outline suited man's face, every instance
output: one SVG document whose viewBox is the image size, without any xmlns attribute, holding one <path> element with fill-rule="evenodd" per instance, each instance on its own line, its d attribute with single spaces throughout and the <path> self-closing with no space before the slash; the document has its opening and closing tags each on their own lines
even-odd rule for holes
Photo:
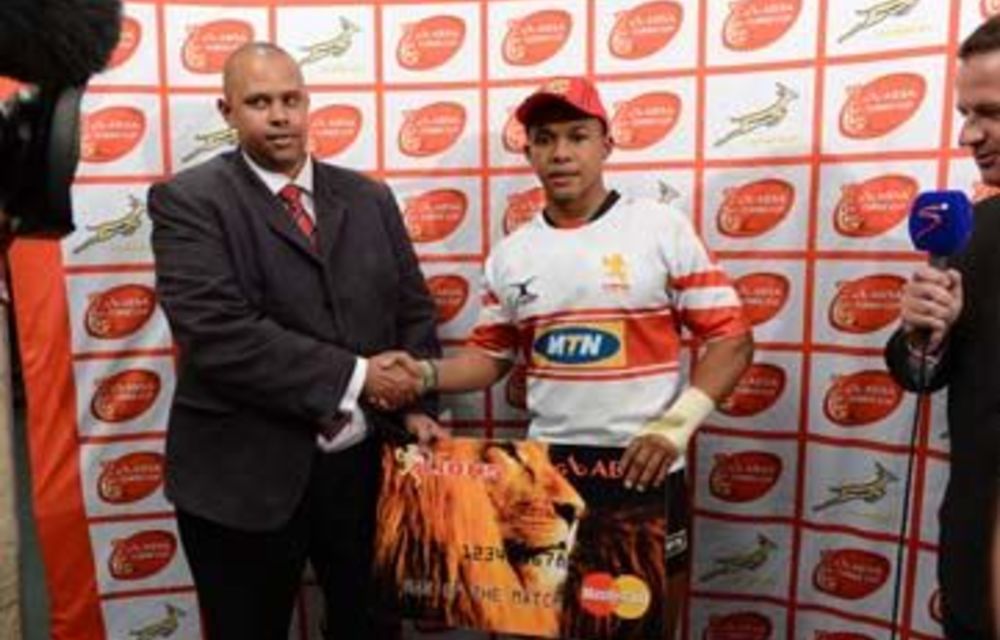
<svg viewBox="0 0 1000 640">
<path fill-rule="evenodd" d="M 233 62 L 225 81 L 225 97 L 219 100 L 218 107 L 226 122 L 237 131 L 241 147 L 252 159 L 264 168 L 294 177 L 302 166 L 306 157 L 308 111 L 309 101 L 298 66 L 290 57 L 279 52 L 252 52 Z"/>
</svg>

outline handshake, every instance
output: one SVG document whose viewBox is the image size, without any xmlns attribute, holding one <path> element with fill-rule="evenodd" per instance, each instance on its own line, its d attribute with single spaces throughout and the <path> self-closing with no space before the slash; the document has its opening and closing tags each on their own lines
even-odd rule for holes
<svg viewBox="0 0 1000 640">
<path fill-rule="evenodd" d="M 385 411 L 395 411 L 410 405 L 422 395 L 436 386 L 436 367 L 428 360 L 416 360 L 408 353 L 401 351 L 387 351 L 372 357 L 368 361 L 368 365 L 363 388 L 363 396 L 373 407 Z"/>
</svg>

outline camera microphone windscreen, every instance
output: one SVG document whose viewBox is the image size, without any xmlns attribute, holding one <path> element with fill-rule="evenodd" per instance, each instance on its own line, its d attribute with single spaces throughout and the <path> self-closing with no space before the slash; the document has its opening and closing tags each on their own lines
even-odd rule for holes
<svg viewBox="0 0 1000 640">
<path fill-rule="evenodd" d="M 967 243 L 972 230 L 972 206 L 968 198 L 963 192 L 955 190 L 921 192 L 912 204 L 909 220 L 909 231 L 912 242 L 917 249 L 928 252 L 931 265 L 941 268 L 946 265 L 948 257 L 961 251 Z"/>
</svg>

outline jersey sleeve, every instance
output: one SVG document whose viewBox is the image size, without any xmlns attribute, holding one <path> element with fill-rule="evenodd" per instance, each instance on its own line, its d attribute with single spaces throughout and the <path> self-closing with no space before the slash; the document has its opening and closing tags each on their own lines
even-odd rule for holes
<svg viewBox="0 0 1000 640">
<path fill-rule="evenodd" d="M 481 308 L 479 317 L 468 342 L 467 346 L 479 349 L 498 359 L 515 361 L 518 347 L 518 331 L 515 317 L 512 309 L 502 296 L 501 286 L 495 274 L 496 262 L 492 256 L 486 262 L 483 274 L 481 290 Z"/>
<path fill-rule="evenodd" d="M 742 304 L 729 277 L 711 255 L 687 218 L 679 213 L 671 211 L 668 217 L 668 227 L 661 243 L 661 253 L 668 265 L 668 290 L 672 293 L 680 320 L 699 340 L 708 341 L 740 335 L 752 330 L 742 308 Z"/>
</svg>

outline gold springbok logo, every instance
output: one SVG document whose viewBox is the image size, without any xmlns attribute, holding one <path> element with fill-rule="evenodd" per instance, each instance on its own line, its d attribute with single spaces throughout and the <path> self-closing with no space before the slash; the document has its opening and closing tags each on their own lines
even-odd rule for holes
<svg viewBox="0 0 1000 640">
<path fill-rule="evenodd" d="M 154 640 L 157 638 L 169 638 L 176 632 L 180 624 L 180 618 L 187 614 L 181 609 L 169 603 L 165 605 L 166 611 L 165 616 L 147 625 L 129 631 L 129 636 L 135 640 Z"/>
<path fill-rule="evenodd" d="M 110 220 L 85 227 L 90 233 L 80 245 L 73 249 L 73 254 L 78 254 L 95 245 L 105 243 L 117 237 L 127 237 L 132 235 L 141 227 L 146 209 L 142 201 L 130 194 L 128 195 L 129 209 L 124 215 Z"/>
<path fill-rule="evenodd" d="M 238 141 L 238 135 L 236 130 L 232 128 L 226 127 L 226 128 L 194 135 L 194 139 L 199 144 L 190 152 L 181 158 L 181 162 L 185 164 L 193 160 L 200 155 L 213 151 L 219 147 L 235 145 Z"/>
<path fill-rule="evenodd" d="M 898 17 L 908 14 L 921 0 L 884 0 L 867 8 L 854 11 L 860 18 L 850 29 L 838 38 L 838 42 L 842 43 L 857 34 L 872 28 L 892 17 Z"/>
<path fill-rule="evenodd" d="M 713 560 L 714 567 L 705 573 L 699 578 L 699 582 L 706 582 L 725 575 L 753 572 L 765 564 L 773 552 L 778 549 L 778 545 L 766 536 L 758 533 L 756 546 L 748 551 L 727 556 L 719 557 Z"/>
<path fill-rule="evenodd" d="M 738 137 L 745 136 L 759 129 L 777 126 L 785 119 L 788 114 L 790 103 L 799 97 L 796 92 L 782 83 L 776 82 L 776 89 L 777 97 L 775 101 L 766 107 L 746 114 L 728 118 L 736 126 L 713 144 L 715 147 L 719 147 Z"/>
<path fill-rule="evenodd" d="M 333 38 L 300 48 L 307 53 L 298 63 L 302 66 L 316 63 L 328 57 L 339 58 L 349 50 L 353 42 L 354 35 L 360 32 L 360 27 L 349 19 L 342 16 L 339 18 L 341 30 Z"/>
<path fill-rule="evenodd" d="M 819 511 L 837 505 L 859 500 L 870 504 L 880 501 L 887 493 L 887 488 L 890 483 L 897 482 L 898 478 L 880 463 L 875 461 L 875 477 L 867 481 L 854 483 L 846 483 L 828 488 L 834 495 L 825 501 L 813 506 L 813 511 Z"/>
</svg>

